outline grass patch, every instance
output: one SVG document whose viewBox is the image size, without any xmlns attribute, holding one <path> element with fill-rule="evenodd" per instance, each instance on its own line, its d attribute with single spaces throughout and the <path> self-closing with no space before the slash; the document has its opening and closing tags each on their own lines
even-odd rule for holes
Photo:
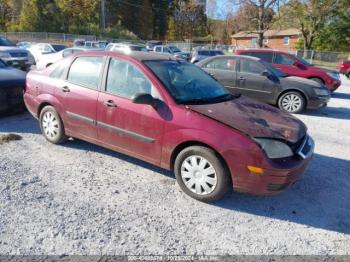
<svg viewBox="0 0 350 262">
<path fill-rule="evenodd" d="M 6 142 L 14 141 L 19 140 L 23 139 L 22 138 L 20 135 L 14 134 L 0 134 L 0 145 Z"/>
</svg>

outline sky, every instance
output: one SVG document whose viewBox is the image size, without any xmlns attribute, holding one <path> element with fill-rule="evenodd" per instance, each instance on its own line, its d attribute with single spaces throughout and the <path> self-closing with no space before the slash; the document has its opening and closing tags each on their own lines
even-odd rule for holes
<svg viewBox="0 0 350 262">
<path fill-rule="evenodd" d="M 225 19 L 227 12 L 229 12 L 233 10 L 234 9 L 234 5 L 231 3 L 234 1 L 230 0 L 207 0 L 207 13 L 209 17 L 217 19 Z"/>
</svg>

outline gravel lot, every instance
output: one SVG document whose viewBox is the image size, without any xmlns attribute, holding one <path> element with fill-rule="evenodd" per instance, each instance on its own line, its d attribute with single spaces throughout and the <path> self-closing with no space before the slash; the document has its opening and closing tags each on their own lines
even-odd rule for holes
<svg viewBox="0 0 350 262">
<path fill-rule="evenodd" d="M 172 174 L 141 161 L 77 140 L 58 146 L 49 144 L 39 133 L 38 123 L 28 113 L 0 119 L 0 133 L 17 133 L 24 139 L 0 145 L 0 254 L 111 254 L 176 254 L 216 254 L 350 254 L 350 81 L 344 79 L 344 84 L 335 94 L 327 108 L 298 115 L 309 127 L 309 131 L 316 141 L 316 154 L 303 179 L 288 191 L 277 196 L 259 197 L 231 192 L 224 200 L 214 204 L 203 204 L 182 193 Z"/>
</svg>

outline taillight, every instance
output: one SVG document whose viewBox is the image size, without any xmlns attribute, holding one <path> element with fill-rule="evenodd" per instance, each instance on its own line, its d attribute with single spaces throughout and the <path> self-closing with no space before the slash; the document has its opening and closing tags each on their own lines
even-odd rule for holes
<svg viewBox="0 0 350 262">
<path fill-rule="evenodd" d="M 29 88 L 29 85 L 27 80 L 26 79 L 23 91 L 25 94 L 26 92 Z"/>
</svg>

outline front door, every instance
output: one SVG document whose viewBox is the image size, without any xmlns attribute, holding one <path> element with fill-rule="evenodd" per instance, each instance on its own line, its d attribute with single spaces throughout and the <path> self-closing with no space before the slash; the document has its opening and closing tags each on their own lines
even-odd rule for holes
<svg viewBox="0 0 350 262">
<path fill-rule="evenodd" d="M 252 60 L 253 59 L 240 58 L 240 63 L 239 70 L 237 74 L 238 87 L 243 95 L 265 102 L 270 103 L 274 103 L 274 92 L 277 85 L 266 76 L 262 73 L 267 70 L 260 62 Z"/>
<path fill-rule="evenodd" d="M 97 139 L 96 120 L 96 112 L 97 102 L 104 58 L 102 57 L 86 57 L 82 56 L 75 59 L 70 68 L 68 73 L 67 80 L 61 88 L 62 92 L 66 94 L 64 99 L 65 117 L 65 123 L 66 127 L 73 136 L 76 135 L 79 137 L 90 139 Z"/>
<path fill-rule="evenodd" d="M 161 138 L 162 138 L 165 120 L 169 114 L 165 103 L 160 102 L 159 107 L 155 108 L 149 105 L 138 104 L 132 103 L 132 98 L 136 95 L 142 93 L 150 94 L 161 101 L 162 99 L 156 89 L 142 71 L 142 70 L 128 61 L 112 58 L 111 57 L 106 75 L 104 92 L 101 93 L 98 99 L 97 108 L 98 139 L 105 144 L 111 147 L 128 154 L 159 165 L 161 158 Z"/>
<path fill-rule="evenodd" d="M 237 88 L 237 80 L 236 71 L 238 58 L 232 57 L 226 58 L 216 57 L 212 59 L 208 62 L 208 63 L 204 65 L 203 69 L 218 80 L 220 83 L 230 90 L 231 93 L 239 93 L 239 90 Z"/>
</svg>

